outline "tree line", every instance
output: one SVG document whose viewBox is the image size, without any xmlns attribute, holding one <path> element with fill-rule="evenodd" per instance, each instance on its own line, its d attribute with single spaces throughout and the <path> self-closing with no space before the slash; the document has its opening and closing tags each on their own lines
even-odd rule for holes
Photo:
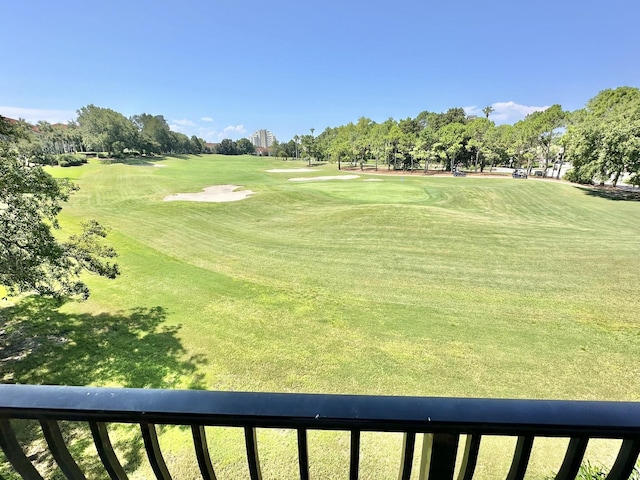
<svg viewBox="0 0 640 480">
<path fill-rule="evenodd" d="M 349 163 L 355 165 L 378 163 L 394 169 L 428 171 L 434 164 L 447 171 L 463 168 L 481 172 L 498 165 L 525 169 L 530 173 L 533 168 L 541 168 L 543 176 L 559 176 L 561 167 L 566 161 L 574 166 L 564 178 L 581 183 L 616 183 L 626 175 L 632 184 L 640 185 L 640 88 L 621 87 L 603 91 L 587 102 L 584 108 L 570 113 L 557 104 L 542 111 L 534 112 L 512 125 L 497 125 L 490 119 L 494 109 L 489 106 L 483 109 L 484 117 L 467 116 L 463 108 L 451 108 L 444 112 L 423 111 L 414 118 L 392 119 L 379 123 L 365 117 L 342 126 L 329 127 L 315 137 L 313 128 L 307 135 L 297 135 L 289 141 L 272 145 L 271 156 Z M 21 154 L 33 163 L 66 165 L 80 160 L 58 155 L 90 151 L 113 157 L 140 154 L 188 154 L 215 153 L 229 155 L 253 154 L 256 150 L 248 139 L 232 140 L 226 138 L 212 148 L 201 138 L 171 131 L 163 115 L 140 114 L 129 118 L 111 109 L 88 105 L 78 110 L 77 119 L 63 126 L 40 122 L 34 127 L 22 122 L 16 127 L 22 130 Z"/>
<path fill-rule="evenodd" d="M 430 165 L 436 164 L 449 171 L 460 168 L 483 172 L 486 167 L 499 165 L 527 169 L 529 174 L 534 167 L 541 168 L 543 176 L 559 176 L 562 164 L 569 161 L 573 167 L 565 178 L 579 183 L 610 182 L 615 185 L 623 175 L 630 175 L 629 183 L 640 184 L 640 90 L 632 87 L 622 87 L 603 91 L 588 102 L 584 108 L 573 112 L 566 111 L 556 104 L 542 111 L 534 112 L 512 125 L 496 125 L 490 118 L 493 108 L 489 106 L 483 109 L 484 117 L 467 116 L 462 108 L 452 108 L 442 113 L 423 111 L 415 117 L 378 123 L 366 117 L 339 127 L 326 128 L 318 137 L 311 134 L 297 136 L 288 142 L 274 144 L 272 154 L 280 157 L 316 159 L 320 161 L 348 162 L 354 165 L 376 162 L 394 169 L 412 170 L 421 169 L 428 170 Z"/>
<path fill-rule="evenodd" d="M 32 126 L 22 119 L 13 126 L 19 134 L 18 149 L 21 155 L 33 163 L 44 164 L 58 164 L 60 158 L 67 159 L 69 154 L 75 154 L 92 152 L 104 157 L 121 158 L 132 155 L 189 154 L 212 153 L 205 140 L 194 135 L 190 137 L 184 134 L 171 130 L 163 115 L 153 115 L 145 113 L 128 118 L 112 109 L 88 105 L 77 110 L 77 119 L 66 124 L 51 124 L 43 120 Z"/>
<path fill-rule="evenodd" d="M 139 114 L 128 118 L 112 109 L 99 107 L 91 104 L 78 109 L 76 120 L 63 124 L 51 124 L 45 120 L 32 125 L 21 119 L 14 126 L 20 134 L 19 149 L 22 155 L 33 163 L 44 164 L 60 164 L 64 166 L 80 163 L 78 159 L 81 155 L 76 155 L 75 160 L 72 154 L 95 153 L 105 158 L 121 158 L 134 155 L 191 154 L 214 153 L 229 155 L 255 154 L 255 147 L 248 138 L 237 140 L 225 139 L 220 143 L 213 145 L 194 135 L 190 137 L 179 132 L 172 131 L 163 115 Z"/>
</svg>

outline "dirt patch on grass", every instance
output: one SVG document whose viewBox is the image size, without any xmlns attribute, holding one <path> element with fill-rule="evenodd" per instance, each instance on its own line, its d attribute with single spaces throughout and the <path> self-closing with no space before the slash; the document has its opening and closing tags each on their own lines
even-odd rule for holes
<svg viewBox="0 0 640 480">
<path fill-rule="evenodd" d="M 229 202 L 242 200 L 255 193 L 249 190 L 234 191 L 241 187 L 233 185 L 219 185 L 205 188 L 202 192 L 194 193 L 180 193 L 164 197 L 163 201 L 184 201 L 207 202 Z"/>
</svg>

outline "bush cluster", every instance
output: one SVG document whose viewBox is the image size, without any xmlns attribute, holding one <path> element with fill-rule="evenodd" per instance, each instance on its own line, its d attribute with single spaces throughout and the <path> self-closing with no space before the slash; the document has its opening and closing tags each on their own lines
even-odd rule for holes
<svg viewBox="0 0 640 480">
<path fill-rule="evenodd" d="M 69 153 L 64 154 L 60 154 L 55 156 L 56 164 L 62 167 L 78 166 L 87 163 L 87 156 L 83 154 L 74 153 L 76 154 Z"/>
</svg>

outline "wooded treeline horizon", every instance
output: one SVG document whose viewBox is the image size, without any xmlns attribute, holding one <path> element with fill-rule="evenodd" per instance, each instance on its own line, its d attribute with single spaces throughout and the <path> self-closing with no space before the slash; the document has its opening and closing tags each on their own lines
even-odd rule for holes
<svg viewBox="0 0 640 480">
<path fill-rule="evenodd" d="M 430 165 L 438 164 L 446 171 L 464 168 L 482 172 L 486 166 L 506 166 L 514 168 L 542 168 L 545 177 L 549 168 L 553 167 L 551 175 L 567 161 L 573 167 L 564 178 L 584 184 L 609 182 L 614 185 L 624 176 L 630 184 L 640 185 L 640 89 L 633 87 L 620 87 L 602 91 L 587 102 L 584 108 L 572 112 L 563 110 L 559 104 L 532 113 L 514 124 L 497 125 L 490 119 L 493 109 L 490 105 L 483 109 L 484 117 L 471 116 L 458 106 L 441 113 L 422 111 L 416 117 L 397 120 L 390 118 L 380 124 L 364 116 L 345 125 L 327 128 L 315 137 L 315 128 L 309 128 L 309 134 L 295 136 L 287 142 L 274 142 L 269 151 L 271 156 L 335 162 L 349 162 L 355 166 L 374 162 L 401 170 L 428 169 Z M 88 105 L 79 109 L 77 119 L 66 124 L 52 124 L 40 121 L 33 127 L 21 119 L 15 127 L 24 134 L 20 147 L 21 155 L 30 162 L 42 164 L 75 164 L 68 158 L 61 163 L 55 156 L 73 153 L 99 152 L 102 157 L 121 158 L 134 155 L 193 154 L 211 153 L 226 154 L 255 154 L 255 147 L 246 137 L 238 140 L 224 139 L 219 144 L 211 144 L 200 138 L 172 131 L 163 115 L 140 114 L 128 118 L 112 109 Z"/>
</svg>

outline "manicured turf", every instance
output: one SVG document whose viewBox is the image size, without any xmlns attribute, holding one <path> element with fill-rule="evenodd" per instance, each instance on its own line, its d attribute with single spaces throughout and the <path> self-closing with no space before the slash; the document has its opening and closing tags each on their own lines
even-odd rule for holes
<svg viewBox="0 0 640 480">
<path fill-rule="evenodd" d="M 250 157 L 205 156 L 164 159 L 153 166 L 91 163 L 82 167 L 50 170 L 57 176 L 71 175 L 81 188 L 61 214 L 63 226 L 74 230 L 82 219 L 94 218 L 111 228 L 109 241 L 120 252 L 121 277 L 114 281 L 91 278 L 92 298 L 86 303 L 68 303 L 58 310 L 43 302 L 23 302 L 6 313 L 21 328 L 46 333 L 58 342 L 47 346 L 47 357 L 26 356 L 0 369 L 0 375 L 27 382 L 234 390 L 450 396 L 640 400 L 640 296 L 640 202 L 614 200 L 573 185 L 544 181 L 495 178 L 362 175 L 356 180 L 299 183 L 286 181 L 291 177 L 341 174 L 332 165 L 317 167 L 317 173 L 267 173 L 270 168 L 296 168 L 305 164 Z M 295 474 L 294 436 L 263 432 L 265 478 L 285 478 Z M 396 474 L 399 454 L 377 455 L 379 451 L 399 452 L 400 440 L 393 436 L 373 436 L 362 454 L 365 479 Z M 199 191 L 209 185 L 236 184 L 257 193 L 246 200 L 228 203 L 162 202 L 164 195 Z M 233 446 L 226 432 L 211 431 L 212 443 L 220 446 L 212 456 L 218 467 L 232 476 L 243 470 L 241 444 Z M 167 429 L 162 439 L 171 452 L 170 467 L 188 476 L 189 435 L 181 429 Z M 344 452 L 329 454 L 319 448 L 315 467 L 321 476 L 339 464 L 348 467 Z M 561 461 L 562 453 L 543 445 L 533 470 L 543 475 Z M 319 446 L 349 441 L 319 432 Z M 503 458 L 487 451 L 482 468 Z M 35 315 L 38 322 L 20 322 Z"/>
</svg>

